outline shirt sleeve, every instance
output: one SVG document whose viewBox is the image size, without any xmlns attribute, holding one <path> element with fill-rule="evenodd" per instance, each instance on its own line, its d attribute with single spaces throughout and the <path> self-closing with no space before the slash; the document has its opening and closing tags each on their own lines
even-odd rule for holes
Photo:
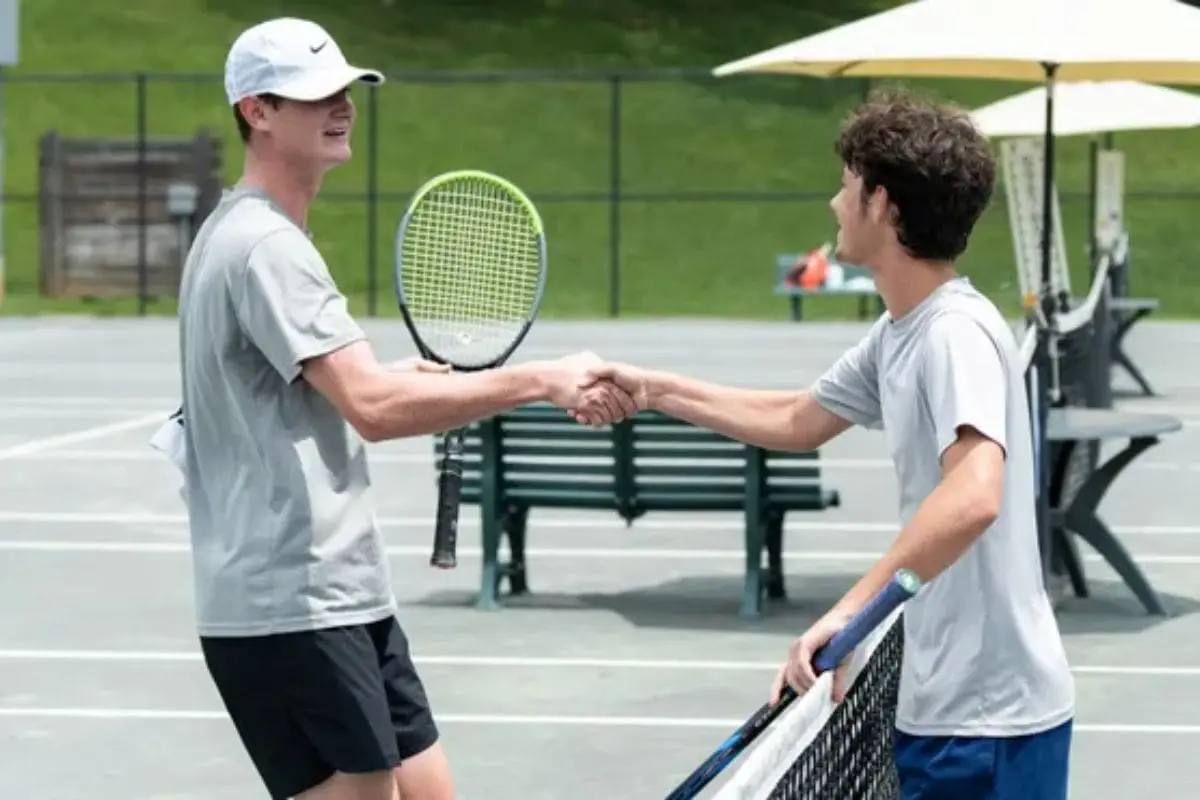
<svg viewBox="0 0 1200 800">
<path fill-rule="evenodd" d="M 939 459 L 958 438 L 960 427 L 971 427 L 1007 451 L 1007 409 L 1009 393 L 1006 368 L 997 343 L 979 323 L 964 314 L 947 314 L 934 321 L 931 326 L 923 361 L 922 390 L 936 431 Z"/>
<path fill-rule="evenodd" d="M 886 319 L 881 318 L 864 339 L 841 356 L 813 385 L 810 390 L 814 399 L 828 411 L 854 424 L 870 428 L 882 428 L 882 415 L 878 377 L 878 361 L 879 341 Z"/>
<path fill-rule="evenodd" d="M 334 351 L 366 337 L 349 312 L 346 299 L 337 287 L 323 259 L 309 240 L 298 231 L 285 230 L 269 234 L 252 249 L 243 272 L 232 275 L 230 288 L 236 314 L 243 331 L 286 382 L 292 382 L 300 375 L 303 361 Z"/>
</svg>

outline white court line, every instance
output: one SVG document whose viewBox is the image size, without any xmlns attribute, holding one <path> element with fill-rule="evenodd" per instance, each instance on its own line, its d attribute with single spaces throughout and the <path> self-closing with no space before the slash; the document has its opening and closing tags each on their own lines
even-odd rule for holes
<svg viewBox="0 0 1200 800">
<path fill-rule="evenodd" d="M 610 560 L 727 561 L 742 562 L 745 557 L 744 550 L 629 547 L 625 548 L 577 547 L 560 548 L 550 547 L 526 547 L 526 555 L 530 558 L 554 558 L 588 560 Z M 185 554 L 191 551 L 190 545 L 184 542 L 73 541 L 52 540 L 0 540 L 0 551 L 141 554 Z M 882 555 L 882 551 L 856 550 L 852 551 L 794 551 L 783 553 L 783 561 L 812 562 L 874 562 Z M 1200 565 L 1200 555 L 1154 554 L 1133 553 L 1133 560 L 1140 565 Z M 392 545 L 385 548 L 388 556 L 429 558 L 429 545 Z M 457 553 L 461 559 L 482 558 L 482 548 L 459 546 Z M 1090 563 L 1106 563 L 1099 554 L 1084 554 L 1083 561 Z"/>
<path fill-rule="evenodd" d="M 64 407 L 87 406 L 87 407 L 102 406 L 135 407 L 139 409 L 143 407 L 170 407 L 170 411 L 179 404 L 179 398 L 140 396 L 102 396 L 68 395 L 35 396 L 21 395 L 0 395 L 0 408 L 10 404 L 43 407 L 55 406 Z"/>
<path fill-rule="evenodd" d="M 0 523 L 64 525 L 96 525 L 101 524 L 124 525 L 187 526 L 187 515 L 152 512 L 86 512 L 8 511 L 0 510 Z M 661 518 L 637 520 L 633 530 L 656 530 L 715 531 L 737 533 L 742 531 L 741 519 L 730 513 L 725 520 L 706 518 Z M 839 521 L 820 522 L 796 520 L 785 522 L 785 531 L 859 534 L 864 533 L 895 533 L 899 531 L 898 524 L 887 522 Z M 536 524 L 539 528 L 612 531 L 623 530 L 617 517 L 538 517 Z M 1113 532 L 1120 535 L 1181 536 L 1200 535 L 1200 525 L 1108 525 Z M 394 517 L 385 516 L 377 519 L 383 529 L 426 529 L 434 525 L 434 517 Z M 470 530 L 480 528 L 477 514 L 469 514 L 460 519 L 459 528 Z"/>
<path fill-rule="evenodd" d="M 654 671 L 753 672 L 774 673 L 780 664 L 773 661 L 732 661 L 692 659 L 632 659 L 565 657 L 427 655 L 413 654 L 414 661 L 420 666 L 562 669 L 601 669 Z M 0 649 L 0 661 L 40 661 L 122 663 L 194 663 L 202 661 L 202 653 L 194 651 L 51 650 L 45 649 Z M 1074 674 L 1087 675 L 1137 677 L 1200 677 L 1200 667 L 1186 667 L 1098 665 L 1071 666 Z"/>
<path fill-rule="evenodd" d="M 746 719 L 733 719 L 660 716 L 655 717 L 536 715 L 437 713 L 438 724 L 561 727 L 648 728 L 711 728 L 733 730 L 745 723 Z M 0 718 L 123 720 L 162 721 L 228 721 L 225 712 L 211 710 L 94 708 L 0 707 Z M 1200 735 L 1200 725 L 1100 724 L 1077 723 L 1072 727 L 1075 732 L 1162 735 Z"/>
<path fill-rule="evenodd" d="M 5 448 L 0 450 L 0 461 L 14 459 L 22 456 L 63 446 L 101 438 L 118 433 L 145 427 L 155 423 L 161 424 L 165 418 L 162 412 L 147 414 L 135 418 L 42 438 Z"/>
<path fill-rule="evenodd" d="M 72 420 L 93 417 L 110 419 L 115 416 L 127 416 L 137 414 L 145 414 L 150 411 L 150 407 L 127 407 L 105 406 L 90 407 L 82 406 L 74 408 L 24 406 L 0 404 L 0 421 L 40 420 L 44 419 L 59 420 L 67 419 Z M 165 418 L 170 411 L 164 408 L 159 415 Z M 85 452 L 105 453 L 103 449 Z"/>
</svg>

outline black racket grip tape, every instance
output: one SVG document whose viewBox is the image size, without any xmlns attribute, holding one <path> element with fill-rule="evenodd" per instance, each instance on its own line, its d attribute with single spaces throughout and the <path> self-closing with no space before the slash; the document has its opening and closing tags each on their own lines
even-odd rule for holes
<svg viewBox="0 0 1200 800">
<path fill-rule="evenodd" d="M 441 569 L 453 569 L 456 565 L 457 526 L 459 517 L 463 471 L 462 458 L 462 438 L 455 433 L 446 437 L 444 458 L 441 466 L 433 551 L 430 564 Z"/>
</svg>

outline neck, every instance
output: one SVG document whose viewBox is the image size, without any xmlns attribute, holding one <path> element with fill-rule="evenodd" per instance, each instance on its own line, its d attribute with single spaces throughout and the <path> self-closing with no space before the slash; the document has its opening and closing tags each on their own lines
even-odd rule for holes
<svg viewBox="0 0 1200 800">
<path fill-rule="evenodd" d="M 892 319 L 900 319 L 918 306 L 942 285 L 958 277 L 954 263 L 947 261 L 932 261 L 913 259 L 903 254 L 879 264 L 875 272 L 875 284 Z"/>
<path fill-rule="evenodd" d="M 238 182 L 239 186 L 262 190 L 302 229 L 307 228 L 307 213 L 320 188 L 321 177 L 310 170 L 297 169 L 280 158 L 247 150 L 242 177 Z"/>
</svg>

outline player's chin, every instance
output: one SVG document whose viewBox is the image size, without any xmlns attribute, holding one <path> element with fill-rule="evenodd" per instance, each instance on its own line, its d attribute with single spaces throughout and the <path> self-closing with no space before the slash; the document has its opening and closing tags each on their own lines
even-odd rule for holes
<svg viewBox="0 0 1200 800">
<path fill-rule="evenodd" d="M 325 160 L 332 164 L 343 163 L 349 161 L 352 155 L 348 137 L 325 137 L 322 143 L 321 153 Z"/>
</svg>

